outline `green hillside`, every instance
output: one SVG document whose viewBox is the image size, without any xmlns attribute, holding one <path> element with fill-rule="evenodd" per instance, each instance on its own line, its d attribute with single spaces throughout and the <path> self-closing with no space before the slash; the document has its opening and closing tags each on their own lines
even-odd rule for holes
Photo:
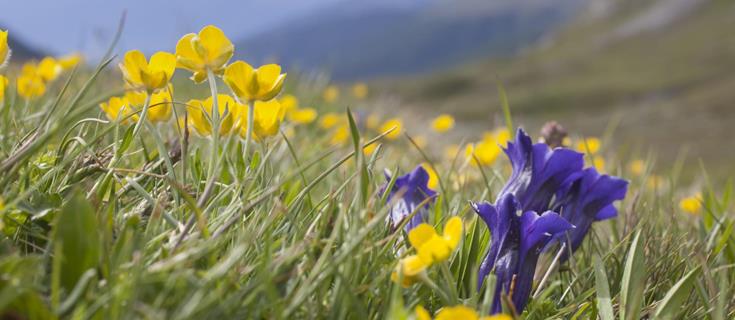
<svg viewBox="0 0 735 320">
<path fill-rule="evenodd" d="M 484 61 L 424 78 L 389 80 L 378 85 L 383 91 L 400 96 L 406 104 L 432 113 L 451 112 L 464 121 L 465 133 L 488 127 L 487 122 L 499 122 L 501 114 L 494 84 L 498 77 L 505 84 L 515 118 L 533 132 L 547 119 L 556 119 L 573 132 L 590 135 L 601 135 L 612 119 L 620 120 L 615 135 L 615 142 L 638 152 L 655 151 L 660 162 L 670 165 L 681 150 L 688 149 L 689 160 L 702 158 L 717 170 L 732 171 L 735 166 L 735 145 L 731 128 L 735 123 L 735 32 L 735 3 L 728 1 L 711 1 L 692 8 L 666 25 L 628 35 L 619 35 L 620 31 L 662 2 L 645 7 L 619 2 L 613 13 L 603 17 L 582 16 L 544 45 L 513 59 Z M 695 161 L 688 161 L 688 166 L 699 166 Z"/>
</svg>

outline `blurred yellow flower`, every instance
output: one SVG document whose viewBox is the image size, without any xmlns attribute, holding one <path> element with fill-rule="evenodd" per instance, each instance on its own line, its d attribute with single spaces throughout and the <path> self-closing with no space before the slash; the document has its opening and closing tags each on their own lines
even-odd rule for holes
<svg viewBox="0 0 735 320">
<path fill-rule="evenodd" d="M 330 129 L 334 127 L 345 120 L 341 115 L 336 113 L 331 112 L 323 115 L 320 120 L 319 126 L 324 129 Z"/>
<path fill-rule="evenodd" d="M 280 104 L 277 100 L 271 100 L 269 101 L 256 101 L 255 103 L 253 131 L 257 139 L 262 140 L 277 134 L 280 127 L 280 124 L 284 116 L 282 108 Z M 245 136 L 246 132 L 241 129 L 241 135 Z M 243 128 L 247 129 L 246 124 Z M 243 112 L 241 113 L 245 114 L 247 113 Z"/>
<path fill-rule="evenodd" d="M 387 120 L 382 124 L 378 130 L 381 134 L 389 130 L 394 129 L 384 137 L 390 140 L 394 140 L 400 136 L 402 129 L 402 125 L 403 127 L 402 121 L 398 118 L 392 118 Z"/>
<path fill-rule="evenodd" d="M 590 137 L 582 140 L 578 142 L 577 143 L 576 147 L 577 151 L 584 153 L 595 154 L 599 151 L 601 146 L 601 140 L 595 137 Z"/>
<path fill-rule="evenodd" d="M 593 166 L 599 173 L 605 172 L 605 159 L 600 156 L 596 156 L 593 160 Z"/>
<path fill-rule="evenodd" d="M 398 283 L 399 279 L 399 271 L 402 276 L 402 280 L 400 284 L 404 287 L 407 287 L 415 283 L 418 275 L 422 272 L 426 270 L 429 265 L 416 255 L 410 255 L 400 260 L 396 268 L 391 274 L 391 281 Z"/>
<path fill-rule="evenodd" d="M 490 165 L 494 163 L 497 159 L 501 152 L 500 148 L 494 139 L 490 139 L 487 137 L 482 140 L 474 144 L 468 144 L 465 149 L 465 157 L 471 164 L 476 165 Z"/>
<path fill-rule="evenodd" d="M 112 121 L 120 121 L 121 124 L 129 124 L 134 122 L 138 120 L 138 117 L 135 113 L 135 111 L 127 100 L 123 97 L 111 97 L 108 101 L 99 104 L 100 108 L 104 111 L 108 119 Z"/>
<path fill-rule="evenodd" d="M 629 167 L 630 172 L 636 176 L 640 176 L 643 174 L 646 167 L 646 163 L 643 160 L 637 159 L 630 162 Z"/>
<path fill-rule="evenodd" d="M 680 200 L 679 205 L 680 209 L 687 213 L 692 215 L 696 215 L 700 214 L 702 207 L 702 194 L 698 193 L 693 196 L 687 197 Z"/>
<path fill-rule="evenodd" d="M 453 251 L 457 248 L 462 236 L 462 222 L 459 217 L 455 216 L 448 220 L 444 228 L 443 234 L 440 236 L 430 224 L 422 223 L 409 231 L 409 241 L 416 250 L 418 255 L 423 262 L 429 265 L 447 260 Z"/>
<path fill-rule="evenodd" d="M 37 73 L 44 81 L 49 82 L 54 80 L 61 74 L 62 70 L 62 66 L 52 57 L 44 57 L 39 63 L 37 67 Z"/>
<path fill-rule="evenodd" d="M 293 110 L 294 110 L 298 109 L 299 105 L 299 103 L 298 99 L 294 96 L 290 94 L 285 94 L 279 98 L 279 101 L 285 113 L 287 113 L 287 114 Z"/>
<path fill-rule="evenodd" d="M 28 100 L 43 96 L 46 91 L 46 85 L 42 78 L 38 75 L 34 73 L 32 74 L 26 74 L 22 73 L 18 77 L 16 81 L 16 88 L 19 96 Z"/>
<path fill-rule="evenodd" d="M 272 99 L 279 94 L 283 86 L 285 80 L 286 74 L 281 74 L 281 67 L 276 64 L 268 64 L 255 69 L 244 61 L 237 61 L 226 67 L 223 78 L 225 82 L 236 95 L 243 101 L 253 101 L 258 100 L 263 101 L 267 101 Z"/>
<path fill-rule="evenodd" d="M 417 305 L 415 309 L 415 319 L 418 320 L 430 320 L 432 319 L 430 314 L 423 306 L 419 305 Z"/>
<path fill-rule="evenodd" d="M 342 124 L 338 126 L 337 127 L 332 134 L 332 137 L 330 143 L 334 145 L 339 145 L 343 144 L 348 141 L 350 137 L 350 133 L 349 126 L 346 124 Z"/>
<path fill-rule="evenodd" d="M 83 57 L 80 53 L 74 53 L 67 55 L 63 56 L 58 59 L 58 63 L 61 67 L 64 70 L 68 70 L 73 68 L 79 64 L 82 61 Z"/>
<path fill-rule="evenodd" d="M 371 129 L 376 129 L 380 124 L 380 117 L 376 114 L 372 113 L 374 114 L 369 114 L 366 119 L 365 124 L 366 128 Z"/>
<path fill-rule="evenodd" d="M 289 121 L 293 122 L 297 124 L 308 124 L 313 122 L 317 117 L 317 111 L 312 108 L 298 108 L 287 113 L 287 118 L 288 116 Z"/>
<path fill-rule="evenodd" d="M 507 142 L 511 140 L 511 135 L 510 131 L 506 128 L 501 128 L 493 131 L 493 136 L 496 144 L 502 147 L 503 147 L 507 146 Z"/>
<path fill-rule="evenodd" d="M 187 103 L 187 108 L 189 115 L 190 125 L 194 127 L 199 134 L 203 136 L 209 136 L 212 132 L 211 116 L 213 111 L 213 101 L 212 97 L 208 97 L 205 101 L 193 99 Z M 217 94 L 217 104 L 220 117 L 220 126 L 219 135 L 226 135 L 232 133 L 238 124 L 237 121 L 246 112 L 243 112 L 244 106 L 237 103 L 231 96 L 224 94 Z M 226 109 L 228 115 L 224 115 Z"/>
<path fill-rule="evenodd" d="M 368 93 L 368 85 L 362 82 L 358 82 L 352 86 L 352 95 L 358 99 L 364 99 L 367 97 Z"/>
<path fill-rule="evenodd" d="M 0 76 L 0 106 L 4 102 L 5 92 L 6 89 L 9 81 L 8 80 L 5 76 L 1 75 Z"/>
<path fill-rule="evenodd" d="M 190 33 L 183 36 L 178 42 L 176 46 L 177 67 L 193 72 L 192 80 L 198 83 L 207 78 L 207 70 L 211 70 L 214 74 L 221 74 L 224 70 L 226 63 L 230 60 L 234 53 L 234 46 L 231 41 L 227 38 L 222 30 L 212 25 L 208 25 L 201 29 L 198 34 Z"/>
<path fill-rule="evenodd" d="M 429 180 L 427 186 L 431 189 L 436 189 L 438 186 L 438 176 L 436 172 L 428 163 L 422 163 L 422 167 L 426 170 L 429 176 Z"/>
<path fill-rule="evenodd" d="M 158 52 L 152 55 L 148 62 L 145 56 L 140 50 L 131 50 L 126 53 L 123 61 L 119 66 L 123 74 L 124 79 L 128 85 L 137 90 L 144 89 L 147 91 L 153 91 L 165 88 L 174 74 L 176 63 L 176 58 L 173 54 L 165 52 Z"/>
<path fill-rule="evenodd" d="M 443 133 L 448 131 L 452 129 L 455 124 L 455 120 L 451 115 L 447 114 L 442 114 L 434 119 L 432 122 L 432 128 L 435 132 L 439 133 Z"/>
<path fill-rule="evenodd" d="M 9 60 L 11 53 L 11 51 L 8 45 L 8 31 L 6 30 L 0 30 L 0 68 L 4 67 L 7 63 Z"/>
<path fill-rule="evenodd" d="M 436 316 L 435 320 L 513 320 L 509 315 L 501 314 L 489 316 L 480 317 L 478 313 L 474 309 L 461 305 L 450 307 L 445 307 L 439 310 Z"/>
<path fill-rule="evenodd" d="M 336 86 L 332 85 L 330 85 L 325 89 L 323 93 L 323 97 L 324 101 L 328 103 L 332 103 L 336 101 L 338 99 L 339 95 L 339 90 Z"/>
<path fill-rule="evenodd" d="M 646 184 L 649 189 L 654 190 L 660 190 L 664 188 L 665 187 L 665 183 L 664 179 L 660 176 L 656 175 L 653 175 L 649 176 Z"/>
<path fill-rule="evenodd" d="M 363 150 L 364 154 L 370 156 L 368 155 L 372 155 L 375 151 L 377 149 L 378 143 L 374 143 L 364 147 Z"/>
</svg>

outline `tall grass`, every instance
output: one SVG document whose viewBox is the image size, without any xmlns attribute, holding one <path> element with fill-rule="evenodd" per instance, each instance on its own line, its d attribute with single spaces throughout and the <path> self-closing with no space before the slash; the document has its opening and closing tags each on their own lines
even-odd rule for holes
<svg viewBox="0 0 735 320">
<path fill-rule="evenodd" d="M 283 127 L 279 136 L 252 146 L 252 156 L 245 157 L 240 138 L 227 136 L 218 145 L 193 133 L 186 135 L 172 125 L 146 126 L 136 138 L 132 126 L 104 120 L 96 106 L 108 97 L 119 93 L 106 82 L 108 59 L 95 71 L 69 75 L 67 83 L 45 97 L 27 104 L 11 94 L 0 109 L 0 194 L 5 202 L 0 240 L 0 307 L 3 317 L 36 319 L 59 318 L 90 319 L 146 318 L 150 319 L 275 318 L 408 318 L 418 304 L 433 312 L 446 306 L 441 293 L 456 292 L 455 302 L 487 313 L 492 290 L 476 290 L 477 268 L 489 245 L 489 232 L 469 207 L 468 200 L 492 199 L 503 184 L 509 166 L 505 159 L 486 167 L 471 166 L 460 156 L 449 161 L 421 148 L 406 134 L 395 142 L 361 128 L 347 108 L 342 111 L 350 126 L 351 143 L 335 147 L 317 126 Z M 704 212 L 698 216 L 685 215 L 676 205 L 680 195 L 675 172 L 652 186 L 653 161 L 641 176 L 634 175 L 611 160 L 607 170 L 632 180 L 632 186 L 617 219 L 597 224 L 583 246 L 569 262 L 557 266 L 541 281 L 553 263 L 553 251 L 542 256 L 532 301 L 520 317 L 528 319 L 643 319 L 730 319 L 735 318 L 735 302 L 732 285 L 735 281 L 735 242 L 731 184 L 704 188 Z M 431 163 L 440 177 L 440 193 L 430 211 L 430 223 L 440 227 L 452 215 L 463 218 L 465 235 L 460 247 L 445 268 L 430 268 L 428 276 L 437 287 L 420 283 L 404 289 L 389 279 L 400 256 L 411 250 L 402 231 L 392 231 L 386 222 L 389 205 L 377 192 L 385 180 L 381 171 L 403 172 L 422 162 Z M 206 186 L 211 146 L 217 146 L 217 178 L 210 201 L 196 203 Z M 361 149 L 372 142 L 381 146 L 368 156 Z M 177 101 L 185 101 L 189 93 L 177 91 Z"/>
</svg>

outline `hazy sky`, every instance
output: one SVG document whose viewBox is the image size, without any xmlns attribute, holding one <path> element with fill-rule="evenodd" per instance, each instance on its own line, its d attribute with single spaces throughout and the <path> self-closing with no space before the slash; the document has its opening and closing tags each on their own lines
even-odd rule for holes
<svg viewBox="0 0 735 320">
<path fill-rule="evenodd" d="M 331 4 L 350 0 L 247 0 L 235 1 L 213 0 L 129 0 L 125 1 L 101 0 L 1 0 L 0 25 L 10 30 L 10 37 L 16 36 L 32 46 L 56 54 L 80 51 L 93 57 L 102 54 L 111 40 L 123 11 L 127 10 L 126 24 L 117 52 L 134 48 L 149 52 L 159 50 L 173 51 L 177 40 L 185 33 L 198 31 L 205 24 L 219 25 L 233 41 L 276 25 Z"/>
</svg>

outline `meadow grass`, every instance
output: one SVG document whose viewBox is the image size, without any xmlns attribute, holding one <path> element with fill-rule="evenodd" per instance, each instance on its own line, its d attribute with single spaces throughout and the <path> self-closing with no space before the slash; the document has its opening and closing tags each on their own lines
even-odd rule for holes
<svg viewBox="0 0 735 320">
<path fill-rule="evenodd" d="M 431 312 L 460 303 L 487 315 L 492 295 L 491 284 L 476 290 L 477 269 L 491 241 L 486 227 L 471 209 L 469 201 L 492 200 L 508 178 L 509 164 L 504 158 L 484 166 L 473 165 L 459 153 L 449 158 L 438 155 L 433 142 L 424 147 L 405 132 L 390 140 L 397 129 L 370 130 L 340 102 L 319 104 L 319 111 L 338 110 L 349 129 L 346 143 L 334 143 L 333 133 L 315 125 L 282 124 L 278 135 L 252 143 L 249 152 L 237 134 L 212 139 L 178 129 L 174 123 L 145 124 L 135 133 L 135 125 L 105 120 L 97 105 L 122 92 L 107 79 L 120 76 L 107 71 L 108 59 L 91 72 L 73 72 L 50 88 L 47 95 L 29 102 L 9 93 L 0 110 L 0 194 L 3 198 L 0 249 L 0 307 L 3 317 L 37 319 L 62 318 L 85 319 L 144 318 L 148 319 L 279 318 L 411 319 L 418 304 Z M 700 215 L 684 214 L 677 204 L 687 186 L 680 185 L 678 172 L 656 172 L 653 160 L 645 161 L 643 172 L 631 173 L 610 148 L 596 156 L 608 157 L 607 171 L 632 181 L 618 218 L 595 224 L 580 250 L 565 264 L 555 262 L 556 251 L 544 253 L 539 263 L 530 304 L 516 317 L 528 319 L 701 319 L 730 319 L 734 318 L 735 248 L 730 184 L 702 186 Z M 391 204 L 378 191 L 385 182 L 383 170 L 402 173 L 421 163 L 429 163 L 439 175 L 438 192 L 427 221 L 440 229 L 451 216 L 463 218 L 464 238 L 451 258 L 427 270 L 425 279 L 405 288 L 390 280 L 399 258 L 412 252 L 402 228 L 392 229 L 386 221 Z M 193 93 L 178 89 L 174 101 L 182 105 Z M 201 198 L 213 174 L 212 196 Z M 379 145 L 372 153 L 361 152 L 367 145 Z M 299 87 L 294 80 L 286 89 Z"/>
</svg>

